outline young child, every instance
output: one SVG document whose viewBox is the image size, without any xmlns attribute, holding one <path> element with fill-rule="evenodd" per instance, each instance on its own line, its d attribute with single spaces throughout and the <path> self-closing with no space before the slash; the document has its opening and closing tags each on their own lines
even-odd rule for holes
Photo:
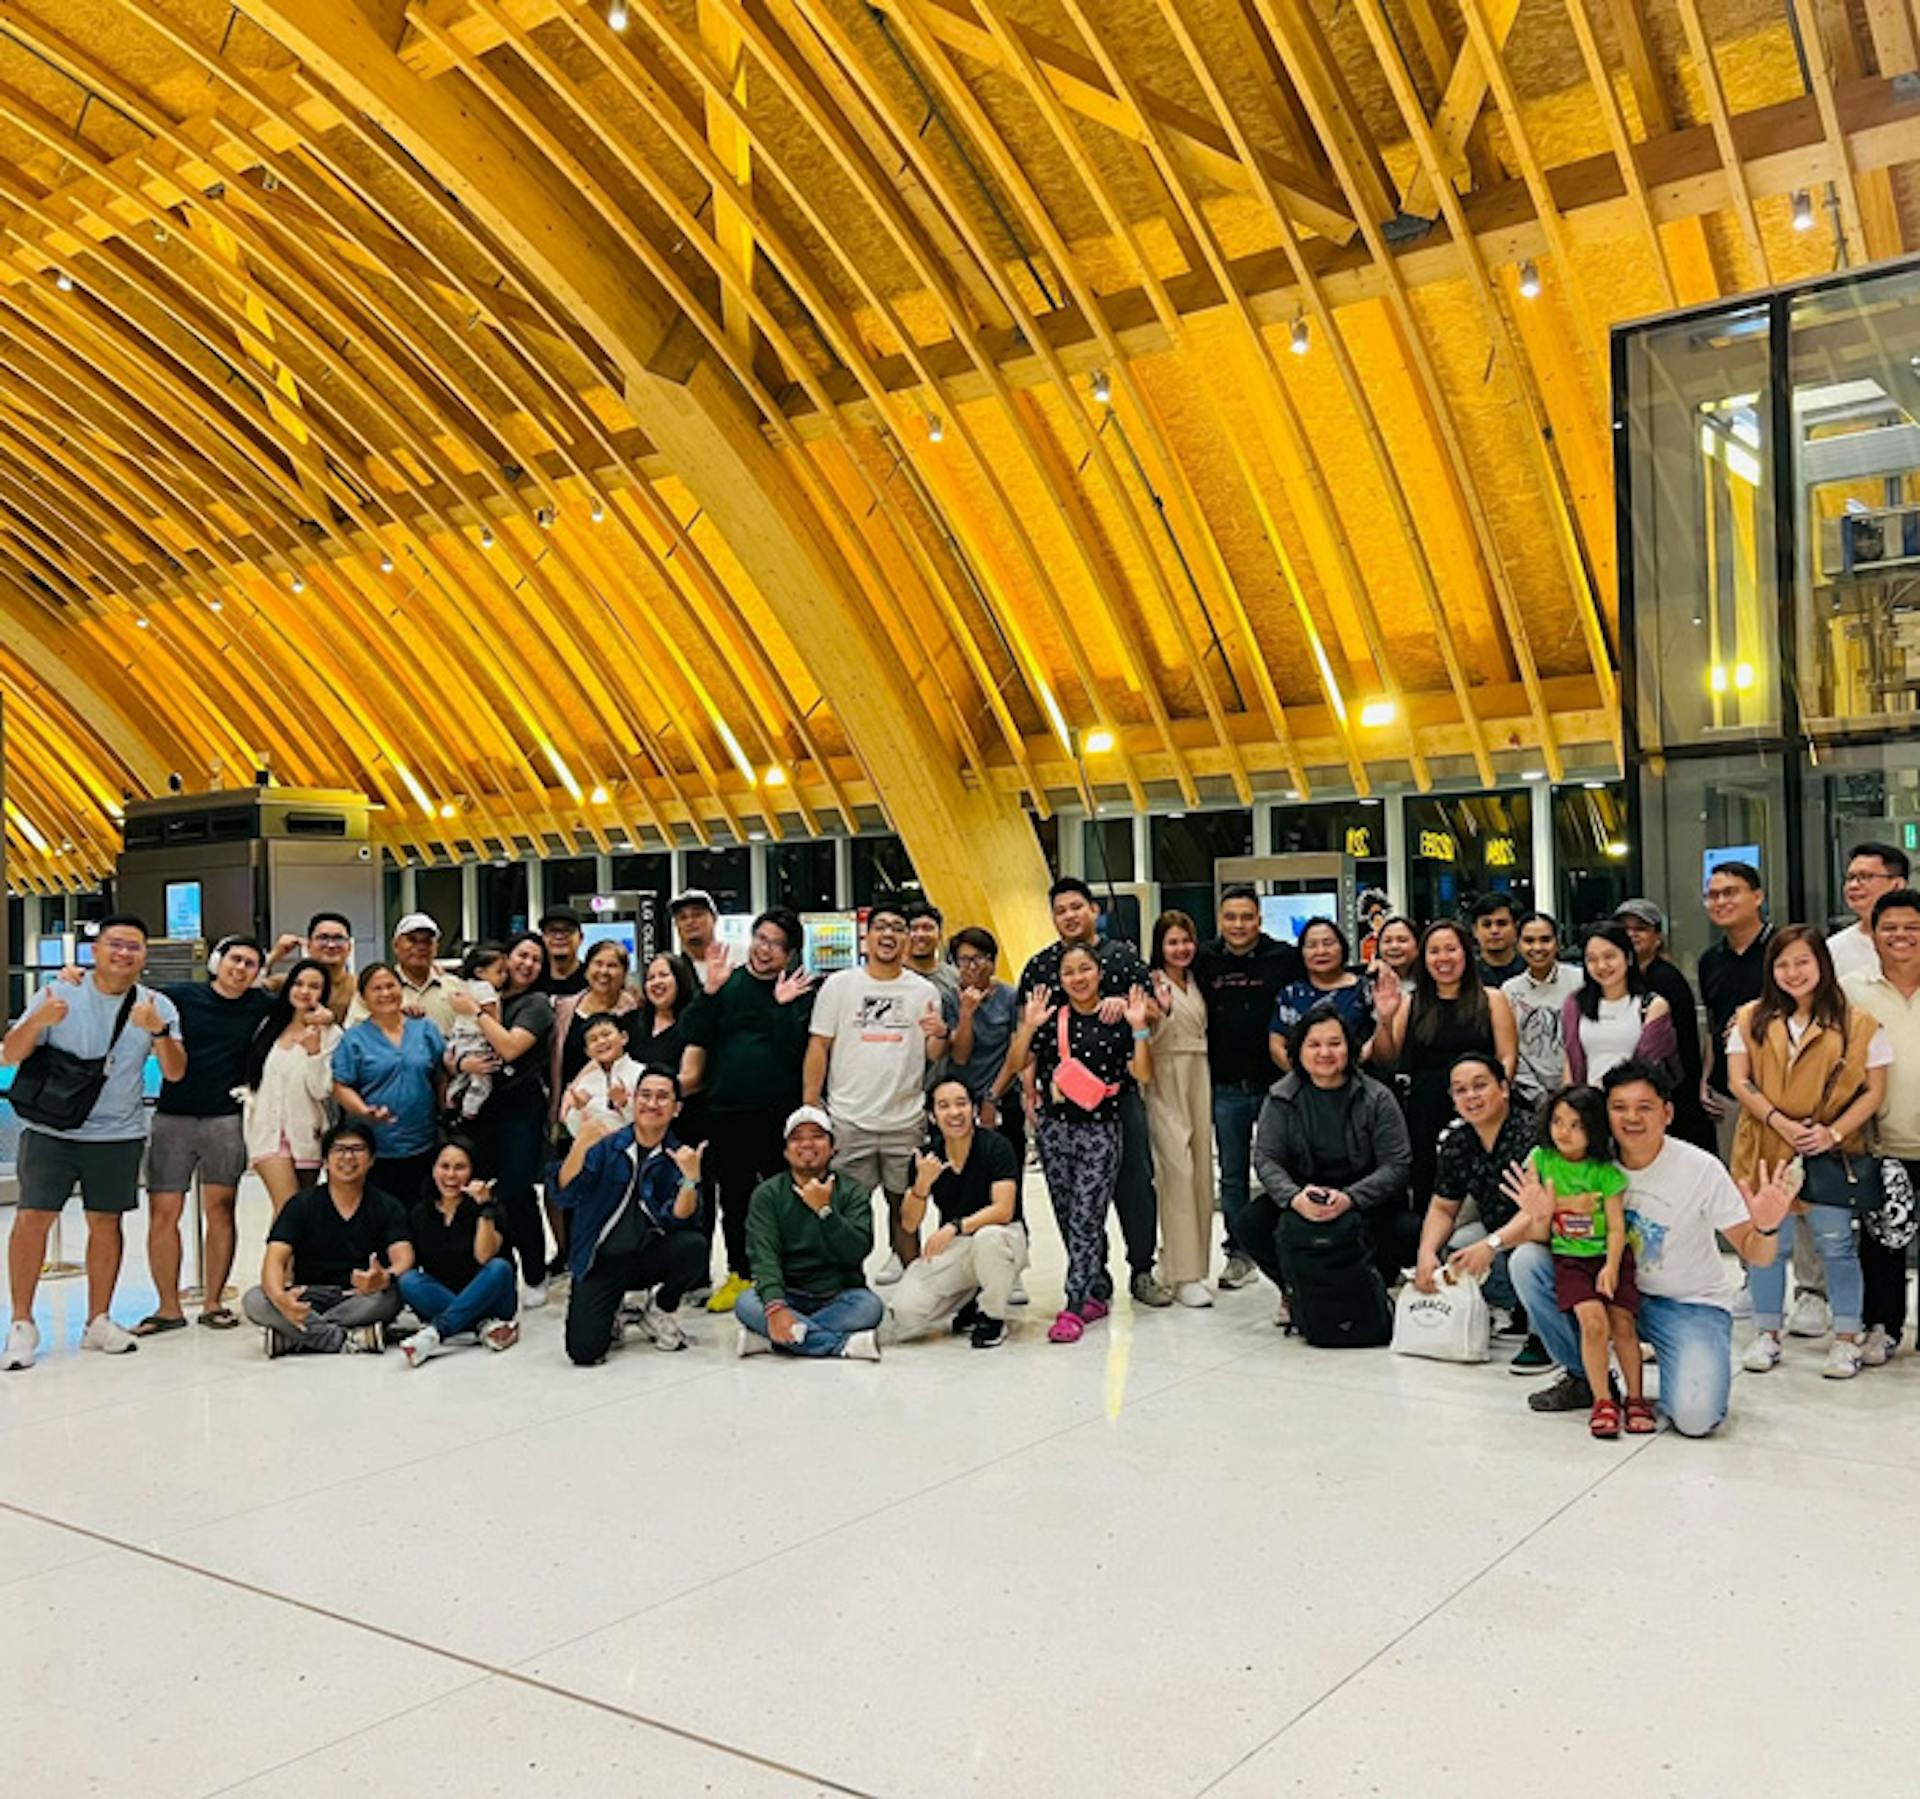
<svg viewBox="0 0 1920 1799">
<path fill-rule="evenodd" d="M 455 1070 L 446 1090 L 446 1107 L 464 1121 L 475 1118 L 492 1092 L 493 1076 L 459 1071 L 460 1062 L 471 1055 L 491 1055 L 493 1050 L 480 1027 L 478 1015 L 471 1017 L 456 1014 L 447 1043 L 448 1062 Z M 495 944 L 484 944 L 469 950 L 462 962 L 460 976 L 473 1000 L 497 1018 L 499 991 L 506 979 L 505 953 Z"/>
<path fill-rule="evenodd" d="M 576 1136 L 588 1116 L 605 1115 L 622 1125 L 634 1121 L 633 1095 L 644 1069 L 628 1053 L 626 1029 L 616 1017 L 605 1015 L 595 1018 L 585 1030 L 584 1043 L 589 1059 L 567 1094 L 561 1122 L 569 1137 Z"/>
<path fill-rule="evenodd" d="M 1554 1195 L 1549 1244 L 1555 1273 L 1555 1300 L 1579 1324 L 1583 1366 L 1594 1396 L 1589 1428 L 1593 1437 L 1616 1438 L 1621 1432 L 1621 1416 L 1609 1383 L 1609 1344 L 1618 1361 L 1627 1393 L 1626 1430 L 1633 1435 L 1655 1430 L 1655 1410 L 1645 1398 L 1637 1318 L 1639 1299 L 1625 1221 L 1626 1175 L 1614 1164 L 1604 1100 L 1596 1088 L 1564 1086 L 1551 1095 L 1544 1109 L 1542 1142 L 1530 1153 L 1529 1166 Z"/>
</svg>

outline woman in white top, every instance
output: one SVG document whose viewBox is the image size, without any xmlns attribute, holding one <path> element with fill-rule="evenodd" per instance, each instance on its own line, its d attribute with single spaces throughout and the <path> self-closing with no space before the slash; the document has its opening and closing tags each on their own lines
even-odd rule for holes
<svg viewBox="0 0 1920 1799">
<path fill-rule="evenodd" d="M 1598 1086 L 1610 1069 L 1629 1060 L 1641 1060 L 1664 1070 L 1671 1080 L 1679 1074 L 1678 1042 L 1666 1000 L 1650 992 L 1624 927 L 1612 923 L 1596 927 L 1587 938 L 1584 953 L 1586 979 L 1580 990 L 1565 1001 L 1562 1013 L 1567 1083 Z"/>
<path fill-rule="evenodd" d="M 1170 910 L 1156 920 L 1151 941 L 1152 988 L 1162 1015 L 1151 1037 L 1157 1075 L 1145 1093 L 1160 1218 L 1162 1273 L 1182 1305 L 1205 1308 L 1214 1302 L 1207 1286 L 1213 1200 L 1213 1143 L 1206 1004 L 1192 971 L 1198 943 L 1194 921 L 1185 912 Z"/>
<path fill-rule="evenodd" d="M 320 1138 L 327 1125 L 334 1049 L 343 1033 L 324 1003 L 330 979 L 328 969 L 310 958 L 295 963 L 249 1046 L 245 1085 L 238 1091 L 243 1103 L 243 1129 L 249 1163 L 266 1185 L 275 1217 L 294 1192 L 310 1182 L 320 1163 Z"/>
</svg>

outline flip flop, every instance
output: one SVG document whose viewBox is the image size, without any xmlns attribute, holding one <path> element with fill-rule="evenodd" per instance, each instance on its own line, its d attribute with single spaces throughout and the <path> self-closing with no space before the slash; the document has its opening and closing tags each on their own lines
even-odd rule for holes
<svg viewBox="0 0 1920 1799">
<path fill-rule="evenodd" d="M 186 1328 L 188 1321 L 184 1316 L 170 1317 L 156 1313 L 148 1316 L 133 1327 L 131 1335 L 142 1338 L 157 1336 Z"/>
<path fill-rule="evenodd" d="M 232 1310 L 224 1306 L 217 1306 L 202 1311 L 197 1320 L 200 1325 L 217 1330 L 229 1330 L 238 1328 L 241 1320 Z"/>
</svg>

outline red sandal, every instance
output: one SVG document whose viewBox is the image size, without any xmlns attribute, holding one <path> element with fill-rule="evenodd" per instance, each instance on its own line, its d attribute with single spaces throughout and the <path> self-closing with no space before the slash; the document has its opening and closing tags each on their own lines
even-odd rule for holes
<svg viewBox="0 0 1920 1799">
<path fill-rule="evenodd" d="M 1603 1398 L 1595 1401 L 1590 1414 L 1589 1432 L 1594 1438 L 1613 1439 L 1619 1436 L 1621 1428 L 1620 1407 L 1610 1398 Z"/>
<path fill-rule="evenodd" d="M 1629 1398 L 1626 1403 L 1625 1427 L 1628 1434 L 1651 1434 L 1657 1430 L 1657 1416 L 1653 1402 L 1644 1398 Z"/>
</svg>

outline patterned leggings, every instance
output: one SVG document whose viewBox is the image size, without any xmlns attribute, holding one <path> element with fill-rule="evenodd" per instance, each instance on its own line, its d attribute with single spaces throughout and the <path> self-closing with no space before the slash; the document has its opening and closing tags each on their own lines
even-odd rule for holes
<svg viewBox="0 0 1920 1799">
<path fill-rule="evenodd" d="M 1078 1310 L 1086 1300 L 1107 1259 L 1107 1215 L 1114 1196 L 1121 1160 L 1122 1130 L 1120 1122 L 1055 1117 L 1043 1112 L 1036 1123 L 1037 1147 L 1055 1216 L 1068 1256 L 1066 1298 L 1068 1309 Z"/>
</svg>

